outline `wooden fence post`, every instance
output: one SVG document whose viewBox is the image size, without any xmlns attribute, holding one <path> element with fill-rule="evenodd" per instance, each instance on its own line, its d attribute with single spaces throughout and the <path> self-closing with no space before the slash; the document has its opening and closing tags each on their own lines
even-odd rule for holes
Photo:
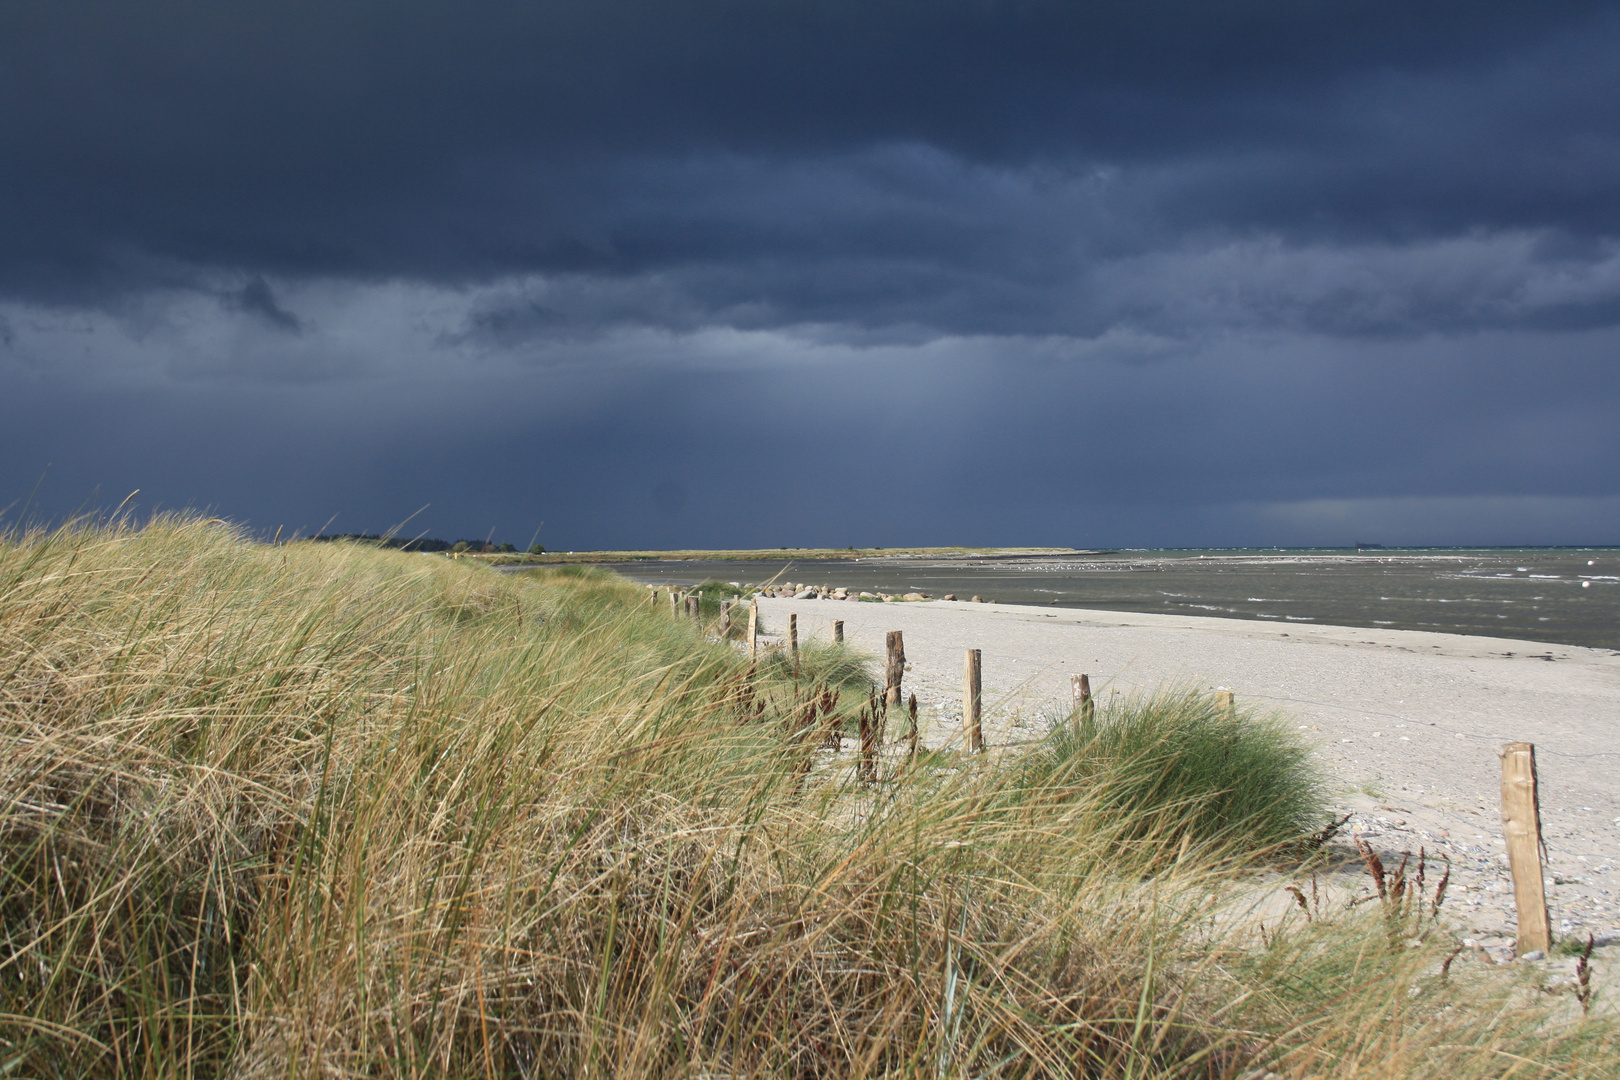
<svg viewBox="0 0 1620 1080">
<path fill-rule="evenodd" d="M 1094 717 L 1095 707 L 1092 696 L 1088 673 L 1071 674 L 1071 689 L 1073 697 L 1075 714 L 1084 722 L 1089 722 Z"/>
<path fill-rule="evenodd" d="M 1501 797 L 1503 823 L 1517 912 L 1517 956 L 1534 951 L 1548 952 L 1551 947 L 1550 918 L 1546 906 L 1542 862 L 1543 851 L 1539 815 L 1539 795 L 1533 743 L 1515 742 L 1504 745 L 1499 751 L 1502 767 Z"/>
<path fill-rule="evenodd" d="M 832 632 L 834 643 L 843 643 L 844 639 L 844 624 L 842 620 L 833 620 L 832 625 Z"/>
<path fill-rule="evenodd" d="M 679 616 L 684 597 L 680 592 L 672 590 L 670 595 L 671 611 L 671 616 Z"/>
<path fill-rule="evenodd" d="M 759 613 L 757 599 L 751 599 L 750 603 L 747 633 L 748 641 L 748 654 L 751 661 L 755 659 L 757 655 L 758 629 Z"/>
<path fill-rule="evenodd" d="M 788 640 L 790 652 L 796 663 L 798 648 L 797 618 L 796 613 L 788 613 Z"/>
<path fill-rule="evenodd" d="M 731 623 L 731 614 L 732 600 L 722 600 L 720 608 L 719 629 L 719 636 L 723 639 L 729 635 Z"/>
<path fill-rule="evenodd" d="M 902 704 L 901 695 L 905 660 L 902 631 L 889 631 L 886 636 L 886 657 L 884 702 L 886 706 L 898 707 Z"/>
<path fill-rule="evenodd" d="M 701 596 L 697 594 L 689 594 L 686 598 L 686 613 L 694 622 L 699 621 L 701 609 Z"/>
<path fill-rule="evenodd" d="M 1214 695 L 1216 708 L 1229 715 L 1235 713 L 1235 693 L 1228 690 L 1217 690 Z"/>
<path fill-rule="evenodd" d="M 650 598 L 650 606 L 656 610 L 659 598 L 659 591 L 655 589 L 651 591 Z"/>
<path fill-rule="evenodd" d="M 978 649 L 967 649 L 965 657 L 963 703 L 964 739 L 969 752 L 982 752 L 984 748 L 981 721 L 981 664 L 982 652 Z"/>
</svg>

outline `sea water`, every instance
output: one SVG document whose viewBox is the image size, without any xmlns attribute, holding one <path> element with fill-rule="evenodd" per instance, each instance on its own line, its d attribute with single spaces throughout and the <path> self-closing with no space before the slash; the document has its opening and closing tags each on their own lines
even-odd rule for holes
<svg viewBox="0 0 1620 1080">
<path fill-rule="evenodd" d="M 979 558 L 877 557 L 828 560 L 699 561 L 643 561 L 610 565 L 632 579 L 687 587 L 714 579 L 752 584 L 787 581 L 876 592 L 985 597 L 1001 603 L 1250 619 L 1285 624 L 1321 624 L 1437 631 L 1620 650 L 1620 548 L 1423 549 L 1281 549 L 1138 550 L 1078 555 Z"/>
</svg>

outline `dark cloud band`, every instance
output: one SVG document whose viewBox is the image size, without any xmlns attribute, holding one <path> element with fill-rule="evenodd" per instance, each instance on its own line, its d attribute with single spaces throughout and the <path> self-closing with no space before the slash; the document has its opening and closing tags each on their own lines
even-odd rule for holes
<svg viewBox="0 0 1620 1080">
<path fill-rule="evenodd" d="M 575 543 L 621 545 L 957 542 L 986 520 L 1007 525 L 985 542 L 1204 543 L 1333 540 L 1309 524 L 1363 512 L 1439 542 L 1594 539 L 1620 498 L 1614 346 L 1620 314 L 1620 6 L 1611 3 L 1192 2 L 1032 0 L 658 0 L 105 3 L 0 4 L 0 505 L 24 495 L 51 461 L 56 511 L 137 485 L 163 505 L 193 503 L 261 523 L 380 531 L 428 501 L 441 535 L 480 535 L 494 522 L 521 540 L 537 519 L 568 520 Z M 877 457 L 906 476 L 903 498 L 870 478 Z M 767 499 L 739 525 L 737 492 Z M 871 521 L 903 521 L 911 532 L 872 534 Z M 1447 513 L 1475 532 L 1443 536 Z"/>
</svg>

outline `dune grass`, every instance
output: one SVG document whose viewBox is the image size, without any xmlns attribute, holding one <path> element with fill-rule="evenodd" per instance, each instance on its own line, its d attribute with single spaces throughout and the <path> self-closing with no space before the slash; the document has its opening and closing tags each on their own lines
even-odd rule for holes
<svg viewBox="0 0 1620 1080">
<path fill-rule="evenodd" d="M 1039 798 L 1061 800 L 1082 787 L 1145 835 L 1160 840 L 1185 833 L 1207 842 L 1233 841 L 1248 850 L 1300 839 L 1323 825 L 1324 784 L 1310 753 L 1279 717 L 1224 707 L 1208 694 L 1187 689 L 1162 691 L 1147 697 L 1115 699 L 1098 712 L 1053 717 L 1046 740 L 1022 760 L 1025 787 Z"/>
<path fill-rule="evenodd" d="M 1260 934 L 1230 911 L 1264 885 L 1250 868 L 1275 865 L 1284 820 L 1218 801 L 1231 778 L 1220 770 L 1155 786 L 1142 779 L 1165 764 L 1247 753 L 1241 731 L 1216 728 L 1214 743 L 1082 730 L 1014 760 L 919 772 L 891 758 L 878 785 L 860 785 L 800 730 L 803 694 L 819 681 L 858 680 L 859 657 L 804 652 L 798 669 L 761 664 L 647 603 L 645 591 L 604 573 L 568 569 L 510 579 L 473 564 L 343 544 L 260 546 L 219 522 L 173 517 L 11 535 L 0 543 L 0 868 L 0 1076 L 761 1077 L 982 1076 L 1235 1077 L 1262 1067 L 1290 1076 L 1612 1076 L 1620 1072 L 1613 1027 L 1478 964 L 1436 974 L 1451 945 L 1441 931 L 1392 949 L 1385 918 L 1367 910 L 1276 920 Z M 1192 832 L 1175 824 L 1189 806 L 1211 823 Z"/>
</svg>

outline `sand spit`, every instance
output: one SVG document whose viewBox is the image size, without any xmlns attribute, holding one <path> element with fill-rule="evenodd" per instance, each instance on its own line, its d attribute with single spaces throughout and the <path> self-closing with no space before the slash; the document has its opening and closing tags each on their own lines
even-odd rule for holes
<svg viewBox="0 0 1620 1080">
<path fill-rule="evenodd" d="M 759 603 L 766 630 L 780 632 L 794 610 L 801 638 L 828 638 L 832 619 L 841 619 L 849 643 L 881 656 L 886 630 L 902 630 L 909 667 L 907 691 L 919 694 L 928 744 L 941 746 L 957 737 L 964 649 L 982 649 L 986 735 L 992 746 L 1037 737 L 1053 711 L 1068 707 L 1070 673 L 1087 672 L 1099 697 L 1176 686 L 1231 689 L 1242 703 L 1277 708 L 1315 745 L 1335 787 L 1335 804 L 1354 815 L 1348 828 L 1390 856 L 1421 847 L 1450 857 L 1455 868 L 1448 909 L 1472 939 L 1501 955 L 1512 939 L 1513 904 L 1500 827 L 1498 745 L 1516 739 L 1537 744 L 1554 933 L 1620 938 L 1620 652 L 1414 631 L 1255 622 L 1228 619 L 948 602 L 877 604 L 762 597 Z"/>
</svg>

